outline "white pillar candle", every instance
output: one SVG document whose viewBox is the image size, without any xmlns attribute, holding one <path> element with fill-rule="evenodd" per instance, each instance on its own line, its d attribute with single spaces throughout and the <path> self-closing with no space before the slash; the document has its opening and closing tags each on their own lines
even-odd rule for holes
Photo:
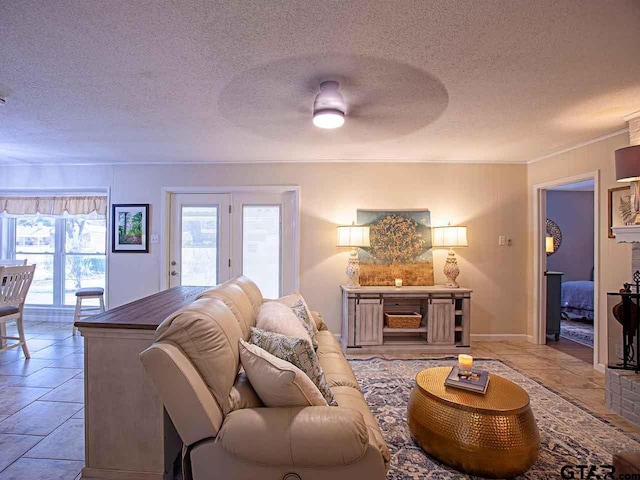
<svg viewBox="0 0 640 480">
<path fill-rule="evenodd" d="M 395 281 L 395 286 L 398 287 L 402 287 L 402 279 L 398 278 L 396 278 Z"/>
<path fill-rule="evenodd" d="M 467 372 L 472 370 L 473 364 L 473 358 L 471 355 L 463 354 L 459 354 L 458 357 L 458 365 L 460 370 L 463 371 Z"/>
</svg>

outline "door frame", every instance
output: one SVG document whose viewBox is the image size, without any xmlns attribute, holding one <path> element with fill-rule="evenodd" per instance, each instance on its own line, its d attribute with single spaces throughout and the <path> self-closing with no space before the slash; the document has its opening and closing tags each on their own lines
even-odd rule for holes
<svg viewBox="0 0 640 480">
<path fill-rule="evenodd" d="M 536 344 L 546 344 L 546 278 L 544 274 L 546 270 L 546 262 L 545 243 L 542 236 L 542 232 L 546 232 L 546 193 L 548 189 L 572 183 L 588 180 L 594 180 L 594 203 L 593 207 L 594 225 L 594 325 L 593 368 L 604 373 L 604 365 L 599 362 L 599 348 L 600 332 L 606 332 L 605 328 L 600 328 L 603 320 L 600 315 L 599 307 L 600 303 L 600 250 L 599 246 L 600 220 L 600 171 L 597 170 L 536 184 L 533 187 L 533 288 L 533 339 Z"/>
<path fill-rule="evenodd" d="M 161 251 L 160 260 L 160 290 L 169 289 L 170 281 L 169 271 L 170 267 L 170 233 L 171 211 L 170 199 L 172 194 L 232 194 L 250 193 L 263 194 L 282 194 L 289 193 L 293 194 L 293 210 L 292 214 L 293 226 L 293 290 L 299 290 L 300 254 L 300 187 L 296 185 L 279 185 L 275 186 L 243 186 L 213 187 L 173 187 L 169 186 L 161 188 L 162 195 L 161 210 L 161 223 L 160 230 L 162 234 L 159 242 Z"/>
</svg>

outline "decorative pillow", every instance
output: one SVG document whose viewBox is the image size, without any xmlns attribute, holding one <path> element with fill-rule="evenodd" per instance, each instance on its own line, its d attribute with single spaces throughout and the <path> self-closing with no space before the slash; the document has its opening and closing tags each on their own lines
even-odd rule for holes
<svg viewBox="0 0 640 480">
<path fill-rule="evenodd" d="M 336 406 L 337 403 L 321 368 L 316 353 L 307 341 L 297 338 L 292 338 L 276 333 L 266 331 L 255 327 L 251 329 L 251 342 L 275 356 L 294 365 L 303 371 L 312 381 L 317 386 L 329 405 Z"/>
<path fill-rule="evenodd" d="M 295 291 L 288 295 L 275 300 L 290 307 L 303 324 L 310 336 L 314 348 L 318 348 L 318 343 L 316 337 L 318 330 L 315 320 L 304 299 L 298 292 Z"/>
<path fill-rule="evenodd" d="M 304 326 L 290 307 L 278 302 L 265 302 L 258 309 L 256 321 L 256 327 L 260 329 L 281 334 L 288 337 L 300 338 L 308 341 L 311 346 L 313 346 L 312 338 Z"/>
<path fill-rule="evenodd" d="M 304 372 L 287 361 L 278 358 L 257 346 L 240 340 L 239 346 L 240 358 L 246 374 L 253 388 L 266 406 L 271 407 L 322 406 L 327 406 L 327 402 L 318 389 Z"/>
</svg>

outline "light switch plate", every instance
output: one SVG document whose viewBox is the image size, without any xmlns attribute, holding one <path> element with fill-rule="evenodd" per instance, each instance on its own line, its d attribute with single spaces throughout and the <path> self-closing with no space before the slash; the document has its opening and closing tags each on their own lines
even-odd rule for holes
<svg viewBox="0 0 640 480">
<path fill-rule="evenodd" d="M 150 241 L 152 244 L 156 244 L 159 243 L 159 235 L 157 234 L 152 234 L 150 237 Z"/>
<path fill-rule="evenodd" d="M 498 245 L 501 246 L 506 246 L 506 236 L 502 235 L 500 235 L 498 241 Z"/>
</svg>

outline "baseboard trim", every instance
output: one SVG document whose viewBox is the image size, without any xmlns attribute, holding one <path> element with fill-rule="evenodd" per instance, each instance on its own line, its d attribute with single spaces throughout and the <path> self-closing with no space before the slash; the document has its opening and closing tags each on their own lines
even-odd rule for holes
<svg viewBox="0 0 640 480">
<path fill-rule="evenodd" d="M 600 363 L 599 362 L 596 368 L 595 366 L 595 370 L 599 371 L 599 372 L 604 374 L 605 372 L 605 365 Z"/>
<path fill-rule="evenodd" d="M 533 338 L 531 335 L 523 334 L 471 334 L 471 341 L 524 341 L 533 342 Z"/>
<path fill-rule="evenodd" d="M 522 334 L 470 334 L 471 340 L 472 341 L 526 341 L 530 343 L 536 343 L 532 335 Z M 341 341 L 341 334 L 333 334 L 340 343 Z"/>
</svg>

